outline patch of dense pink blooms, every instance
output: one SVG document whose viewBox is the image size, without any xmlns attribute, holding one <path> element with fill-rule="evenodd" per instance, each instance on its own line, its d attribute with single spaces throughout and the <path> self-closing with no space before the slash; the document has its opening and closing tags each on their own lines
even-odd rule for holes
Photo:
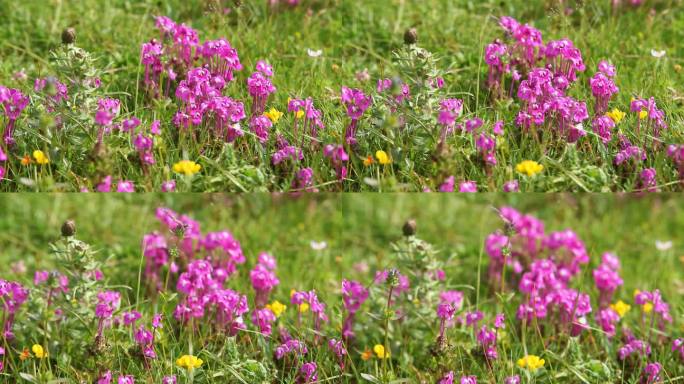
<svg viewBox="0 0 684 384">
<path fill-rule="evenodd" d="M 244 325 L 242 317 L 249 309 L 246 296 L 230 289 L 223 289 L 223 283 L 227 277 L 219 268 L 215 269 L 209 261 L 202 259 L 191 261 L 178 278 L 176 289 L 182 295 L 181 299 L 174 312 L 174 318 L 184 323 L 189 323 L 191 319 L 200 319 L 213 320 L 215 328 L 233 336 Z"/>
<path fill-rule="evenodd" d="M 360 336 L 365 340 L 370 319 L 364 307 L 381 305 L 396 327 L 414 319 L 415 294 L 425 285 L 413 272 L 405 274 L 394 267 L 375 271 L 369 286 L 355 280 L 341 279 L 339 306 L 329 309 L 316 289 L 290 291 L 289 302 L 296 314 L 292 325 L 278 319 L 282 312 L 268 303 L 277 298 L 280 281 L 277 275 L 278 262 L 272 254 L 263 251 L 257 254 L 248 272 L 241 270 L 247 259 L 238 240 L 228 230 L 203 232 L 199 222 L 165 207 L 155 211 L 162 228 L 144 235 L 141 245 L 144 258 L 144 280 L 153 299 L 160 292 L 173 294 L 176 307 L 167 320 L 161 313 L 142 314 L 136 306 L 127 306 L 121 293 L 110 288 L 98 288 L 92 302 L 92 319 L 97 325 L 95 344 L 103 347 L 118 328 L 130 336 L 143 365 L 149 369 L 159 355 L 158 336 L 165 323 L 189 331 L 211 332 L 240 339 L 258 336 L 273 346 L 269 351 L 279 369 L 287 370 L 297 383 L 315 382 L 321 373 L 318 365 L 326 355 L 343 374 L 349 369 L 350 351 L 358 351 Z M 627 315 L 628 305 L 623 302 L 621 307 L 613 303 L 621 298 L 623 285 L 620 260 L 614 253 L 606 252 L 594 264 L 584 243 L 573 230 L 549 231 L 541 220 L 508 207 L 499 210 L 504 227 L 486 237 L 484 248 L 489 260 L 487 275 L 490 289 L 495 292 L 510 293 L 515 315 L 509 318 L 503 312 L 487 313 L 470 304 L 469 295 L 446 285 L 446 273 L 438 267 L 423 273 L 433 292 L 421 304 L 434 309 L 422 312 L 420 323 L 426 323 L 436 337 L 434 351 L 438 355 L 452 344 L 454 338 L 466 336 L 472 339 L 471 354 L 482 357 L 490 369 L 510 346 L 502 340 L 502 333 L 517 332 L 530 327 L 540 327 L 544 334 L 563 334 L 569 337 L 605 337 L 605 343 L 612 343 L 616 360 L 627 367 L 643 382 L 657 383 L 663 368 L 653 356 L 670 353 L 684 363 L 684 339 L 669 335 L 674 320 L 668 304 L 658 289 L 636 291 L 632 302 L 638 313 Z M 72 292 L 69 279 L 61 273 L 39 270 L 33 274 L 33 292 L 16 282 L 0 280 L 0 304 L 3 334 L 0 341 L 11 343 L 14 338 L 13 324 L 26 301 L 37 295 L 52 300 Z M 438 370 L 439 383 L 452 383 L 459 377 L 460 382 L 476 383 L 478 379 L 465 368 L 463 372 Z M 590 264 L 595 290 L 580 291 L 577 282 Z M 243 293 L 235 289 L 241 279 L 248 281 L 253 293 Z M 113 371 L 98 372 L 99 382 L 112 382 Z M 0 347 L 0 372 L 5 368 L 3 357 L 6 350 Z M 505 383 L 520 383 L 520 376 L 506 377 Z M 102 272 L 94 271 L 92 278 L 102 280 Z M 166 376 L 163 382 L 174 383 L 176 377 Z M 133 376 L 120 373 L 127 380 L 134 380 Z M 406 242 L 420 241 L 408 235 Z M 629 322 L 625 316 L 634 317 L 637 321 Z M 311 329 L 309 336 L 300 329 Z"/>
<path fill-rule="evenodd" d="M 516 125 L 533 134 L 538 140 L 540 134 L 561 138 L 567 142 L 574 143 L 587 136 L 585 123 L 593 113 L 591 124 L 593 132 L 605 146 L 613 141 L 617 121 L 608 116 L 609 105 L 620 90 L 615 81 L 616 67 L 604 60 L 598 62 L 598 71 L 588 81 L 594 100 L 592 114 L 584 103 L 568 95 L 571 86 L 577 83 L 578 75 L 586 70 L 581 53 L 568 38 L 544 43 L 541 32 L 528 24 L 523 24 L 510 17 L 501 17 L 498 22 L 505 33 L 505 39 L 494 41 L 485 48 L 484 58 L 489 68 L 487 84 L 495 98 L 516 96 L 522 106 L 515 120 Z M 653 137 L 653 151 L 649 153 L 641 146 L 631 144 L 625 136 L 619 134 L 618 147 L 614 160 L 615 165 L 622 174 L 631 173 L 637 178 L 636 184 L 639 189 L 652 192 L 658 190 L 655 169 L 651 168 L 638 169 L 647 156 L 656 155 L 662 131 L 668 128 L 664 112 L 658 108 L 654 98 L 644 99 L 633 99 L 629 108 L 637 117 L 634 133 L 637 137 L 644 131 Z M 628 161 L 629 166 L 622 165 Z"/>
<path fill-rule="evenodd" d="M 523 324 L 540 324 L 566 332 L 572 336 L 578 336 L 589 327 L 589 314 L 593 311 L 591 295 L 570 287 L 574 279 L 582 273 L 582 266 L 589 263 L 589 255 L 584 244 L 572 230 L 547 232 L 542 221 L 530 215 L 524 215 L 509 207 L 500 209 L 500 215 L 505 224 L 505 230 L 490 234 L 485 241 L 485 249 L 490 259 L 488 274 L 491 285 L 497 289 L 516 286 L 524 301 L 518 308 L 517 317 Z M 599 264 L 592 272 L 598 296 L 594 304 L 597 308 L 595 318 L 596 322 L 610 340 L 620 331 L 623 342 L 616 351 L 618 359 L 623 360 L 648 358 L 652 350 L 651 341 L 638 339 L 626 325 L 620 330 L 619 325 L 624 315 L 611 304 L 615 299 L 615 295 L 624 283 L 620 275 L 620 261 L 614 253 L 604 253 Z M 673 321 L 669 307 L 658 290 L 650 291 L 636 291 L 633 303 L 644 308 L 641 322 L 648 321 L 662 332 L 666 331 L 666 326 Z M 656 365 L 649 365 L 643 374 L 653 378 L 658 370 Z M 679 352 L 682 345 L 681 339 L 675 339 L 671 350 Z M 481 338 L 486 339 L 490 331 L 483 327 Z"/>
<path fill-rule="evenodd" d="M 202 41 L 198 32 L 190 26 L 159 15 L 155 20 L 157 36 L 141 45 L 140 60 L 144 70 L 143 85 L 150 99 L 175 99 L 178 107 L 169 125 L 183 133 L 180 137 L 200 138 L 233 144 L 238 151 L 267 151 L 273 171 L 296 191 L 316 192 L 317 178 L 335 177 L 340 184 L 348 179 L 349 161 L 358 152 L 368 133 L 361 129 L 363 120 L 384 108 L 397 117 L 397 124 L 403 130 L 407 125 L 406 109 L 415 109 L 423 96 L 400 78 L 379 78 L 374 94 L 358 88 L 341 87 L 340 101 L 349 121 L 339 142 L 322 143 L 319 132 L 326 127 L 322 111 L 315 107 L 313 97 L 288 99 L 287 109 L 294 117 L 286 139 L 277 125 L 279 113 L 271 114 L 266 109 L 276 90 L 273 67 L 266 60 L 256 60 L 254 71 L 241 80 L 238 73 L 244 70 L 238 51 L 224 38 Z M 632 133 L 616 127 L 620 120 L 610 116 L 609 110 L 620 90 L 617 84 L 617 68 L 607 60 L 599 60 L 596 71 L 585 83 L 591 91 L 593 102 L 579 100 L 572 96 L 587 68 L 582 54 L 574 42 L 567 38 L 545 41 L 541 31 L 532 26 L 505 16 L 498 19 L 503 36 L 484 47 L 484 60 L 488 67 L 486 83 L 494 98 L 515 98 L 520 108 L 514 122 L 507 122 L 532 135 L 539 143 L 581 143 L 595 138 L 607 148 L 619 176 L 640 191 L 660 191 L 656 169 L 644 165 L 666 147 L 677 168 L 680 180 L 684 180 L 684 167 L 675 145 L 663 146 L 662 134 L 668 127 L 664 111 L 657 106 L 654 98 L 635 98 L 628 107 L 636 122 Z M 492 189 L 494 169 L 499 165 L 497 139 L 504 134 L 505 121 L 487 122 L 464 113 L 464 100 L 446 97 L 433 109 L 439 131 L 435 138 L 438 154 L 444 154 L 449 136 L 459 134 L 477 151 L 477 163 L 481 164 Z M 93 119 L 97 131 L 95 148 L 99 154 L 107 135 L 117 133 L 129 141 L 144 174 L 155 164 L 155 137 L 161 134 L 162 121 L 145 122 L 134 116 L 127 116 L 118 99 L 99 98 Z M 0 86 L 0 110 L 6 121 L 3 134 L 4 145 L 0 146 L 0 179 L 6 174 L 9 149 L 13 146 L 16 122 L 31 100 L 20 91 Z M 35 78 L 34 89 L 48 113 L 70 100 L 68 86 L 53 77 Z M 121 178 L 114 186 L 110 176 L 100 176 L 96 191 L 134 192 L 136 188 L 132 181 Z M 327 175 L 314 175 L 313 168 L 304 165 L 310 156 L 322 151 L 331 169 Z M 429 93 L 445 86 L 444 78 L 437 76 L 421 80 Z M 458 180 L 458 191 L 473 192 L 478 190 L 477 182 L 470 180 Z M 456 190 L 456 182 L 445 172 L 440 190 Z M 502 184 L 503 191 L 512 192 L 521 190 L 515 179 Z M 163 191 L 175 191 L 175 180 L 166 180 L 158 187 Z M 227 95 L 242 88 L 231 84 L 245 81 L 246 96 Z M 281 4 L 298 5 L 299 1 L 271 0 L 272 7 Z M 369 81 L 370 75 L 365 71 L 359 74 L 359 81 Z M 99 79 L 86 79 L 86 83 L 99 83 Z M 579 145 L 580 151 L 592 147 Z M 630 0 L 630 4 L 639 5 L 637 0 Z M 57 127 L 62 124 L 57 115 Z M 256 145 L 248 141 L 253 137 Z"/>
<path fill-rule="evenodd" d="M 580 273 L 581 266 L 589 262 L 589 257 L 583 242 L 570 230 L 546 233 L 542 222 L 531 216 L 521 214 L 508 206 L 501 209 L 501 216 L 511 234 L 498 232 L 490 235 L 486 241 L 486 249 L 491 261 L 488 274 L 493 286 L 501 286 L 508 282 L 502 280 L 504 268 L 512 268 L 508 283 L 515 283 L 524 299 L 517 312 L 518 319 L 528 324 L 538 320 L 552 317 L 557 318 L 556 326 L 565 328 L 572 335 L 578 335 L 587 325 L 586 317 L 592 310 L 589 295 L 578 291 L 570 287 L 571 280 Z"/>
<path fill-rule="evenodd" d="M 235 72 L 243 70 L 237 52 L 224 38 L 200 44 L 197 33 L 186 25 L 176 23 L 165 17 L 157 17 L 157 26 L 161 34 L 161 43 L 156 40 L 143 44 L 142 57 L 146 75 L 145 83 L 155 97 L 160 97 L 160 79 L 166 72 L 166 93 L 177 83 L 175 95 L 182 105 L 172 121 L 180 129 L 201 130 L 211 129 L 215 136 L 229 143 L 245 135 L 241 121 L 248 117 L 244 104 L 224 94 L 227 85 L 235 80 Z M 297 163 L 304 158 L 304 149 L 307 139 L 317 140 L 318 130 L 324 128 L 321 111 L 315 108 L 312 98 L 289 100 L 288 111 L 296 114 L 292 132 L 295 142 L 291 144 L 279 134 L 276 140 L 276 149 L 271 158 L 272 165 L 278 166 L 287 161 Z M 256 65 L 256 71 L 246 79 L 248 93 L 252 98 L 248 125 L 252 134 L 264 145 L 269 141 L 273 127 L 273 121 L 264 115 L 269 97 L 277 91 L 272 81 L 273 67 L 261 59 Z M 312 176 L 306 172 L 298 174 L 297 188 L 305 190 L 310 189 Z M 358 108 L 350 106 L 350 110 L 358 110 Z"/>
</svg>

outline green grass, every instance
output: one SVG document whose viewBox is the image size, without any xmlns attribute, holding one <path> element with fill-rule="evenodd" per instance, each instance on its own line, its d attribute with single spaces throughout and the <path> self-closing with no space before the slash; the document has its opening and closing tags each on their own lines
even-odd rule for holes
<svg viewBox="0 0 684 384">
<path fill-rule="evenodd" d="M 628 110 L 631 97 L 655 97 L 659 107 L 665 111 L 670 128 L 661 139 L 667 144 L 682 142 L 682 94 L 684 51 L 679 41 L 684 37 L 684 15 L 681 0 L 648 1 L 646 6 L 612 12 L 608 1 L 569 2 L 573 13 L 559 12 L 557 1 L 372 0 L 363 2 L 327 0 L 277 12 L 268 11 L 265 1 L 244 2 L 240 8 L 226 15 L 211 8 L 217 1 L 195 2 L 169 1 L 27 1 L 0 4 L 4 24 L 0 32 L 0 84 L 28 91 L 35 77 L 53 75 L 64 80 L 50 61 L 50 51 L 59 47 L 62 28 L 73 25 L 77 32 L 77 45 L 91 53 L 102 72 L 102 88 L 95 94 L 122 99 L 122 115 L 139 117 L 147 127 L 153 119 L 161 119 L 164 133 L 153 149 L 157 162 L 144 175 L 130 142 L 121 135 L 107 136 L 105 155 L 92 156 L 95 132 L 92 107 L 71 104 L 64 112 L 66 128 L 58 131 L 50 120 L 55 117 L 31 107 L 18 123 L 17 146 L 11 151 L 4 191 L 76 191 L 84 187 L 93 189 L 105 175 L 134 181 L 138 191 L 158 191 L 163 180 L 179 179 L 179 189 L 186 191 L 246 191 L 289 190 L 293 168 L 275 169 L 268 163 L 274 148 L 273 138 L 263 149 L 249 135 L 235 146 L 209 140 L 201 145 L 178 136 L 170 120 L 177 108 L 173 101 L 157 103 L 147 98 L 140 84 L 144 69 L 139 63 L 140 45 L 156 36 L 153 16 L 165 15 L 198 29 L 200 41 L 224 36 L 236 48 L 245 67 L 226 93 L 249 104 L 244 82 L 258 59 L 266 59 L 274 66 L 277 91 L 267 104 L 284 112 L 288 97 L 313 97 L 316 106 L 323 111 L 326 128 L 321 137 L 322 143 L 339 143 L 348 122 L 338 97 L 342 85 L 374 91 L 376 79 L 400 74 L 392 53 L 401 48 L 404 29 L 417 27 L 420 46 L 433 53 L 447 85 L 439 97 L 459 97 L 465 100 L 467 115 L 484 118 L 487 127 L 500 118 L 506 121 L 506 134 L 496 150 L 499 163 L 488 177 L 481 165 L 472 139 L 461 134 L 449 139 L 446 153 L 433 157 L 437 132 L 435 107 L 427 112 L 431 121 L 425 126 L 422 104 L 412 107 L 407 116 L 422 118 L 417 122 L 409 118 L 409 136 L 403 137 L 393 124 L 396 118 L 374 108 L 360 123 L 360 144 L 351 156 L 349 179 L 340 185 L 320 150 L 308 151 L 301 166 L 314 169 L 314 184 L 323 190 L 409 190 L 436 189 L 447 176 L 477 181 L 481 190 L 498 191 L 506 180 L 520 179 L 524 191 L 600 191 L 635 190 L 639 170 L 652 167 L 658 172 L 657 183 L 663 191 L 681 190 L 676 169 L 662 147 L 649 151 L 647 161 L 625 171 L 611 166 L 619 146 L 614 142 L 604 150 L 591 133 L 578 147 L 562 144 L 544 149 L 527 135 L 521 135 L 512 122 L 520 107 L 515 103 L 493 103 L 484 84 L 486 69 L 482 54 L 485 45 L 502 35 L 495 18 L 507 14 L 541 29 L 546 40 L 570 37 L 582 52 L 587 68 L 569 94 L 592 105 L 588 81 L 600 60 L 607 59 L 618 67 L 617 83 L 621 91 L 610 106 Z M 203 170 L 187 184 L 170 167 L 184 157 L 201 163 Z M 518 162 L 530 159 L 544 164 L 544 173 L 529 181 L 513 171 Z M 392 155 L 393 166 L 364 168 L 361 160 L 381 148 Z M 637 144 L 651 147 L 651 137 L 634 133 L 635 117 L 630 115 L 617 127 Z M 20 166 L 19 158 L 39 148 L 50 155 L 50 166 Z M 292 116 L 285 116 L 273 129 L 291 139 Z M 25 84 L 15 81 L 11 76 L 23 67 L 30 78 Z M 367 68 L 371 76 L 370 83 L 359 83 L 354 75 Z M 321 58 L 308 57 L 307 48 L 324 50 Z M 663 59 L 651 57 L 651 49 L 667 51 Z"/>
<path fill-rule="evenodd" d="M 660 289 L 672 312 L 674 323 L 667 328 L 661 341 L 652 336 L 653 354 L 648 360 L 663 363 L 663 382 L 682 382 L 682 362 L 669 351 L 671 339 L 682 336 L 684 319 L 682 243 L 679 235 L 684 224 L 680 197 L 672 195 L 638 197 L 597 195 L 483 195 L 454 198 L 443 195 L 323 195 L 295 198 L 284 195 L 135 195 L 131 196 L 65 195 L 10 195 L 0 199 L 0 239 L 3 245 L 0 261 L 6 267 L 23 260 L 28 272 L 19 275 L 4 267 L 0 278 L 30 283 L 34 269 L 64 269 L 49 252 L 48 243 L 59 241 L 59 227 L 66 218 L 76 220 L 77 236 L 97 250 L 95 260 L 104 263 L 105 285 L 124 294 L 122 307 L 140 309 L 147 323 L 153 312 L 164 312 L 168 318 L 155 346 L 158 356 L 148 371 L 135 351 L 130 334 L 124 328 L 104 331 L 109 343 L 101 350 L 87 354 L 83 361 L 70 363 L 68 357 L 82 356 L 78 349 L 92 350 L 96 322 L 85 323 L 87 331 L 68 336 L 75 325 L 45 316 L 37 290 L 15 323 L 17 342 L 8 349 L 15 359 L 21 348 L 36 342 L 50 346 L 50 364 L 31 359 L 19 365 L 21 371 L 42 379 L 93 380 L 93 375 L 107 369 L 136 376 L 136 382 L 160 382 L 162 375 L 176 373 L 183 384 L 186 380 L 174 363 L 176 358 L 191 351 L 206 362 L 196 373 L 195 382 L 293 382 L 292 371 L 272 362 L 270 355 L 277 341 L 259 338 L 247 318 L 250 330 L 235 338 L 217 338 L 204 323 L 193 333 L 173 322 L 171 313 L 177 299 L 171 292 L 156 297 L 145 292 L 145 280 L 140 278 L 140 244 L 143 234 L 160 229 L 154 218 L 155 207 L 166 206 L 197 219 L 205 231 L 228 229 L 241 242 L 247 261 L 227 285 L 253 297 L 248 275 L 259 251 L 268 251 L 277 257 L 280 284 L 270 296 L 288 304 L 289 289 L 315 289 L 326 304 L 330 321 L 321 332 L 327 337 L 338 337 L 342 318 L 339 285 L 342 277 L 370 284 L 375 271 L 401 264 L 390 244 L 402 242 L 401 227 L 406 218 L 416 218 L 419 237 L 436 247 L 438 261 L 443 264 L 448 279 L 432 288 L 434 293 L 447 288 L 465 291 L 467 308 L 484 310 L 487 320 L 501 310 L 508 316 L 506 335 L 499 340 L 499 359 L 490 371 L 476 350 L 472 333 L 459 326 L 448 331 L 449 349 L 433 357 L 429 351 L 437 336 L 439 326 L 430 303 L 402 303 L 409 316 L 391 323 L 392 367 L 384 377 L 379 359 L 360 360 L 361 351 L 383 341 L 382 316 L 385 288 L 375 288 L 357 316 L 357 341 L 349 351 L 351 359 L 343 378 L 326 346 L 314 347 L 311 326 L 296 327 L 296 316 L 290 307 L 278 322 L 310 345 L 306 361 L 317 361 L 320 382 L 365 382 L 362 374 L 370 374 L 385 382 L 405 377 L 410 382 L 434 382 L 447 371 L 477 375 L 481 382 L 499 382 L 512 373 L 520 373 L 524 382 L 578 383 L 583 382 L 637 383 L 638 376 L 616 359 L 619 338 L 611 342 L 597 329 L 587 331 L 579 338 L 567 338 L 543 327 L 540 334 L 532 326 L 525 331 L 514 318 L 519 293 L 507 304 L 497 299 L 486 279 L 487 257 L 483 250 L 484 237 L 503 226 L 495 210 L 506 204 L 544 220 L 547 232 L 571 228 L 585 243 L 592 260 L 572 286 L 591 294 L 594 310 L 589 320 L 592 327 L 597 295 L 591 275 L 603 252 L 612 251 L 621 258 L 624 284 L 614 296 L 631 304 L 633 289 Z M 545 369 L 529 377 L 514 364 L 525 352 L 542 356 L 546 361 Z M 634 306 L 622 323 L 644 336 L 650 327 L 639 322 L 639 309 Z M 325 251 L 313 251 L 309 244 L 311 240 L 328 242 Z M 655 241 L 674 241 L 671 250 L 657 251 Z M 6 370 L 0 379 L 12 381 L 16 372 Z M 368 272 L 358 270 L 359 261 L 368 264 Z M 54 331 L 41 337 L 45 325 Z M 84 302 L 86 313 L 94 309 Z"/>
</svg>

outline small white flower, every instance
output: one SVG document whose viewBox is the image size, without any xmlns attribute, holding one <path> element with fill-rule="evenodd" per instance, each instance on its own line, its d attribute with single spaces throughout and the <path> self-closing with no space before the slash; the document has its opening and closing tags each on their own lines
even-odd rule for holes
<svg viewBox="0 0 684 384">
<path fill-rule="evenodd" d="M 319 242 L 315 241 L 312 240 L 310 243 L 311 248 L 314 250 L 319 251 L 323 250 L 327 248 L 327 243 L 324 241 Z"/>
<path fill-rule="evenodd" d="M 319 57 L 322 55 L 323 51 L 319 49 L 320 50 L 313 50 L 309 48 L 307 50 L 308 57 Z"/>
<path fill-rule="evenodd" d="M 656 58 L 661 58 L 665 56 L 666 55 L 666 51 L 664 50 L 656 51 L 658 50 L 652 49 L 651 51 L 651 55 Z"/>
<path fill-rule="evenodd" d="M 666 251 L 672 248 L 673 242 L 671 241 L 664 241 L 656 240 L 655 243 L 656 248 L 660 251 Z"/>
</svg>

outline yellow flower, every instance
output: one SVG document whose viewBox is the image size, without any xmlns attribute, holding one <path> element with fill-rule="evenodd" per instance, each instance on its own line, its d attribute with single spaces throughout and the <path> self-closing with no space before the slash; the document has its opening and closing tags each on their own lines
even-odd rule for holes
<svg viewBox="0 0 684 384">
<path fill-rule="evenodd" d="M 198 368 L 203 364 L 202 360 L 192 355 L 184 355 L 176 360 L 176 366 L 187 369 L 188 371 L 192 371 L 193 369 Z"/>
<path fill-rule="evenodd" d="M 390 356 L 390 351 L 386 351 L 384 346 L 381 344 L 376 344 L 373 348 L 373 350 L 376 355 L 379 359 L 383 359 L 391 357 Z"/>
<path fill-rule="evenodd" d="M 615 124 L 619 124 L 623 119 L 625 117 L 626 113 L 617 108 L 614 108 L 613 110 L 606 113 L 606 116 L 610 118 L 614 121 Z"/>
<path fill-rule="evenodd" d="M 517 365 L 521 368 L 526 368 L 533 372 L 540 368 L 544 366 L 546 360 L 540 358 L 535 355 L 527 355 L 517 361 Z"/>
<path fill-rule="evenodd" d="M 518 173 L 525 174 L 531 177 L 539 173 L 545 168 L 540 164 L 535 161 L 529 160 L 525 160 L 516 165 L 516 170 Z"/>
<path fill-rule="evenodd" d="M 49 163 L 49 159 L 48 158 L 43 151 L 39 150 L 35 150 L 32 155 L 35 160 L 37 164 L 44 165 Z"/>
<path fill-rule="evenodd" d="M 363 161 L 363 165 L 367 167 L 373 164 L 374 160 L 372 156 L 370 155 L 368 155 Z"/>
<path fill-rule="evenodd" d="M 44 350 L 42 346 L 38 344 L 34 344 L 31 349 L 33 353 L 36 357 L 41 359 L 47 357 L 48 355 L 49 354 L 45 351 Z"/>
<path fill-rule="evenodd" d="M 30 156 L 28 155 L 24 155 L 21 159 L 21 164 L 25 166 L 31 164 L 32 162 L 32 160 Z"/>
<path fill-rule="evenodd" d="M 361 354 L 361 359 L 365 361 L 370 360 L 368 359 L 372 358 L 372 351 L 368 349 L 365 349 Z"/>
<path fill-rule="evenodd" d="M 610 308 L 614 310 L 621 318 L 631 309 L 631 306 L 625 303 L 621 300 L 619 300 L 615 303 L 610 305 Z"/>
<path fill-rule="evenodd" d="M 653 304 L 650 302 L 646 302 L 646 303 L 642 305 L 642 309 L 644 313 L 649 314 L 653 309 Z"/>
<path fill-rule="evenodd" d="M 377 152 L 376 150 L 375 156 L 379 163 L 383 165 L 386 165 L 391 163 L 391 159 L 390 158 L 386 152 L 382 150 L 378 150 Z"/>
<path fill-rule="evenodd" d="M 278 120 L 282 117 L 283 113 L 279 111 L 275 108 L 271 108 L 268 112 L 264 112 L 264 116 L 268 117 L 274 124 L 278 122 Z"/>
<path fill-rule="evenodd" d="M 187 160 L 181 160 L 173 165 L 173 171 L 177 173 L 186 175 L 187 176 L 191 176 L 197 173 L 201 170 L 201 166 L 193 161 Z"/>
<path fill-rule="evenodd" d="M 279 318 L 283 312 L 287 309 L 287 306 L 283 304 L 277 300 L 275 300 L 271 303 L 266 305 L 266 308 L 270 310 L 277 317 L 275 318 Z"/>
</svg>

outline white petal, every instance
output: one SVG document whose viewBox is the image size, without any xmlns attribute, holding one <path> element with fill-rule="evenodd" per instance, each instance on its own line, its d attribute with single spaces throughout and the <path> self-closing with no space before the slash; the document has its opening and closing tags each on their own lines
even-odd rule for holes
<svg viewBox="0 0 684 384">
<path fill-rule="evenodd" d="M 661 58 L 665 56 L 666 55 L 666 51 L 664 50 L 658 51 L 654 49 L 651 50 L 651 55 L 656 58 Z"/>
<path fill-rule="evenodd" d="M 323 51 L 321 50 L 313 50 L 309 48 L 308 47 L 307 52 L 308 56 L 313 57 L 319 57 L 322 55 Z"/>
<path fill-rule="evenodd" d="M 656 248 L 660 251 L 666 251 L 672 248 L 673 243 L 671 242 L 673 241 L 664 241 L 656 240 L 655 243 Z"/>
</svg>

